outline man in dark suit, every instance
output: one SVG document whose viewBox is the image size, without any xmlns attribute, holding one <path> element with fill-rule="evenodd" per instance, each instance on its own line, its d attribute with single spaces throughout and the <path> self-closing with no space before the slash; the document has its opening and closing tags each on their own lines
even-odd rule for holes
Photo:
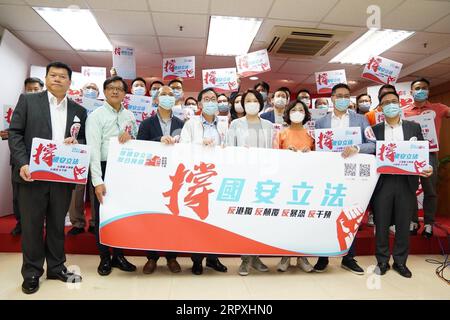
<svg viewBox="0 0 450 320">
<path fill-rule="evenodd" d="M 157 91 L 155 98 L 155 103 L 158 107 L 157 113 L 151 117 L 142 122 L 139 128 L 137 140 L 143 140 L 160 142 L 166 144 L 174 144 L 178 139 L 184 124 L 184 122 L 177 117 L 173 116 L 172 109 L 175 105 L 176 99 L 172 89 L 167 86 L 163 86 Z M 143 269 L 144 274 L 152 274 L 155 270 L 159 256 L 158 252 L 152 251 L 148 251 L 147 256 L 148 260 Z M 165 254 L 167 261 L 167 266 L 172 273 L 178 273 L 182 270 L 176 259 L 177 253 L 169 252 Z"/>
<path fill-rule="evenodd" d="M 22 268 L 22 275 L 24 279 L 22 286 L 22 291 L 27 294 L 35 293 L 39 288 L 39 279 L 44 272 L 43 265 L 47 260 L 47 279 L 53 279 L 65 282 L 81 282 L 81 277 L 68 271 L 65 266 L 64 237 L 65 216 L 68 210 L 74 185 L 62 183 L 39 181 L 32 181 L 29 169 L 29 162 L 31 151 L 32 139 L 36 137 L 70 144 L 85 143 L 85 122 L 87 114 L 85 109 L 67 98 L 66 93 L 70 86 L 72 70 L 66 64 L 59 62 L 53 62 L 46 67 L 46 84 L 47 90 L 40 93 L 21 95 L 14 112 L 9 131 L 9 145 L 14 165 L 13 179 L 19 184 L 18 201 L 21 214 L 23 263 Z M 43 237 L 44 220 L 46 224 L 46 238 Z"/>
<path fill-rule="evenodd" d="M 419 183 L 419 176 L 407 175 L 394 175 L 382 174 L 379 179 L 373 195 L 372 207 L 375 219 L 376 233 L 376 250 L 377 266 L 376 273 L 383 275 L 390 269 L 389 260 L 390 260 L 389 243 L 389 228 L 391 221 L 395 222 L 396 229 L 393 256 L 394 261 L 393 269 L 404 277 L 409 278 L 413 275 L 406 265 L 409 248 L 409 230 L 410 222 L 416 207 L 416 193 Z M 385 121 L 374 126 L 373 131 L 378 141 L 407 141 L 424 140 L 420 124 L 400 119 L 401 113 L 398 94 L 394 92 L 390 92 L 380 95 L 380 104 L 383 110 L 385 117 Z M 428 177 L 432 174 L 434 168 L 430 167 L 422 171 L 421 176 Z"/>
</svg>

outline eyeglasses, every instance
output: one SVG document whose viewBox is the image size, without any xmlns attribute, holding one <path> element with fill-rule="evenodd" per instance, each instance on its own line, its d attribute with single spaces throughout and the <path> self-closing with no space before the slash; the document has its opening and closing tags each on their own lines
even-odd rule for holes
<svg viewBox="0 0 450 320">
<path fill-rule="evenodd" d="M 122 87 L 107 86 L 106 88 L 107 90 L 112 91 L 125 92 L 124 88 Z"/>
</svg>

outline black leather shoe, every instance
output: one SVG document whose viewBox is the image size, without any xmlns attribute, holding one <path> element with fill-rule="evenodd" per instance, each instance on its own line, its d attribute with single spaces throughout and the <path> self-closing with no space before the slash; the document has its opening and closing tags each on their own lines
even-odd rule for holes
<svg viewBox="0 0 450 320">
<path fill-rule="evenodd" d="M 85 232 L 84 228 L 72 227 L 74 228 L 70 228 L 72 229 L 68 231 L 67 235 L 71 235 L 73 236 L 78 235 Z"/>
<path fill-rule="evenodd" d="M 136 271 L 136 266 L 132 264 L 128 261 L 126 259 L 123 255 L 117 255 L 119 256 L 114 256 L 111 261 L 111 266 L 119 269 L 126 272 L 132 272 Z"/>
<path fill-rule="evenodd" d="M 314 267 L 314 271 L 321 273 L 325 271 L 328 265 L 329 261 L 328 257 L 319 257 L 317 262 Z"/>
<path fill-rule="evenodd" d="M 219 272 L 227 272 L 227 267 L 222 264 L 219 260 L 220 259 L 217 258 L 213 259 L 206 259 L 206 266 L 215 270 Z"/>
<path fill-rule="evenodd" d="M 201 263 L 195 263 L 195 261 L 192 267 L 192 273 L 196 275 L 201 275 L 203 272 L 203 267 Z"/>
<path fill-rule="evenodd" d="M 102 276 L 106 276 L 110 274 L 112 270 L 111 263 L 111 259 L 108 255 L 108 257 L 101 258 L 100 264 L 99 265 L 97 269 L 98 274 Z"/>
<path fill-rule="evenodd" d="M 21 231 L 21 226 L 18 222 L 12 231 L 11 230 L 11 234 L 12 236 L 16 236 L 20 235 L 22 230 Z"/>
<path fill-rule="evenodd" d="M 352 258 L 343 258 L 341 264 L 341 266 L 342 268 L 351 272 L 358 275 L 364 275 L 364 269 L 363 269 L 358 265 L 356 260 Z"/>
<path fill-rule="evenodd" d="M 399 273 L 402 276 L 406 278 L 411 278 L 412 276 L 412 274 L 410 270 L 404 265 L 394 263 L 393 265 L 393 269 Z"/>
<path fill-rule="evenodd" d="M 425 224 L 424 227 L 422 234 L 426 239 L 430 239 L 433 235 L 433 226 L 430 224 Z"/>
<path fill-rule="evenodd" d="M 32 276 L 34 277 L 24 279 L 23 283 L 22 284 L 22 292 L 26 294 L 32 294 L 38 291 L 39 289 L 39 277 L 35 276 Z"/>
<path fill-rule="evenodd" d="M 378 263 L 376 268 L 375 270 L 375 274 L 379 275 L 383 275 L 386 274 L 387 271 L 390 270 L 390 266 L 389 263 Z"/>
<path fill-rule="evenodd" d="M 54 274 L 47 274 L 47 279 L 52 280 L 59 280 L 66 283 L 78 283 L 82 281 L 82 277 L 81 276 L 71 272 L 68 272 L 67 270 L 63 270 L 59 272 Z"/>
</svg>

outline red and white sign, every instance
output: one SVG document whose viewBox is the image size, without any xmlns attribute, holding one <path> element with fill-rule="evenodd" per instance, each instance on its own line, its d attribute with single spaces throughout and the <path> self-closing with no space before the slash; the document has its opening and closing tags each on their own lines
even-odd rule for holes
<svg viewBox="0 0 450 320">
<path fill-rule="evenodd" d="M 378 56 L 370 58 L 369 62 L 366 64 L 361 77 L 365 78 L 378 83 L 387 84 L 394 84 L 397 82 L 400 72 L 402 68 L 402 63 L 397 62 L 389 59 Z"/>
<path fill-rule="evenodd" d="M 377 141 L 376 146 L 376 150 L 377 172 L 381 174 L 392 174 L 415 175 L 419 175 L 424 169 L 428 168 L 429 160 L 429 145 L 428 141 L 393 141 L 389 142 L 385 141 Z"/>
<path fill-rule="evenodd" d="M 195 56 L 188 56 L 190 57 L 167 58 L 163 60 L 163 80 L 172 80 L 177 78 L 186 79 L 195 79 Z"/>
<path fill-rule="evenodd" d="M 347 147 L 358 145 L 362 143 L 361 131 L 361 127 L 348 127 L 350 128 L 316 129 L 314 130 L 315 140 L 315 151 L 341 152 Z"/>
<path fill-rule="evenodd" d="M 12 117 L 15 107 L 11 105 L 3 105 L 2 112 L 2 119 L 1 124 L 2 122 L 2 128 L 0 128 L 0 129 L 5 130 L 9 128 L 10 126 Z"/>
<path fill-rule="evenodd" d="M 247 54 L 246 55 L 236 56 L 236 63 L 238 74 L 242 77 L 249 77 L 258 74 L 270 71 L 271 70 L 269 58 L 268 54 L 267 49 L 263 49 L 258 51 Z"/>
<path fill-rule="evenodd" d="M 424 139 L 429 141 L 429 152 L 435 152 L 439 151 L 439 143 L 436 130 L 433 114 L 428 113 L 424 113 L 416 116 L 407 117 L 406 120 L 413 121 L 421 125 L 422 132 Z"/>
<path fill-rule="evenodd" d="M 36 180 L 80 184 L 86 184 L 88 174 L 90 157 L 89 146 L 78 144 L 72 144 L 68 145 L 44 139 L 37 138 L 33 138 L 29 167 L 32 179 Z"/>
<path fill-rule="evenodd" d="M 133 48 L 126 47 L 116 46 L 113 52 L 113 67 L 117 70 L 117 75 L 125 79 L 132 79 L 136 78 L 136 69 L 135 52 Z"/>
<path fill-rule="evenodd" d="M 341 68 L 341 70 L 318 72 L 315 73 L 315 78 L 317 90 L 318 94 L 331 93 L 333 86 L 340 83 L 347 83 L 345 70 Z"/>
<path fill-rule="evenodd" d="M 123 104 L 125 108 L 133 112 L 135 116 L 136 120 L 136 124 L 139 126 L 141 122 L 157 113 L 157 106 L 153 106 L 152 97 L 144 96 L 127 94 L 124 99 Z"/>
<path fill-rule="evenodd" d="M 217 92 L 221 93 L 228 92 L 237 91 L 239 87 L 237 79 L 236 68 L 224 68 L 220 69 L 211 69 L 202 71 L 202 77 L 203 89 L 208 88 L 214 88 Z"/>
</svg>

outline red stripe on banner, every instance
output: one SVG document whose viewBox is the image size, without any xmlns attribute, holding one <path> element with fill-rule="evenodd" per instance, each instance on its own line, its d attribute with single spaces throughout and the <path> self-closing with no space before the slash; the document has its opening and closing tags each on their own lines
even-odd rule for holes
<svg viewBox="0 0 450 320">
<path fill-rule="evenodd" d="M 363 73 L 361 77 L 364 78 L 371 80 L 378 83 L 385 84 L 385 82 L 381 80 L 377 77 L 372 74 L 368 73 Z"/>
<path fill-rule="evenodd" d="M 101 243 L 114 247 L 138 249 L 143 249 L 150 248 L 156 250 L 167 251 L 190 252 L 220 253 L 227 254 L 238 254 L 295 255 L 301 255 L 301 253 L 292 252 L 268 245 L 248 238 L 227 230 L 199 221 L 184 217 L 165 214 L 141 214 L 120 219 L 110 223 L 101 228 Z"/>
<path fill-rule="evenodd" d="M 384 174 L 392 174 L 409 175 L 418 175 L 420 174 L 404 170 L 399 168 L 388 166 L 385 166 L 377 168 L 377 173 Z"/>
<path fill-rule="evenodd" d="M 330 92 L 332 91 L 331 88 L 322 88 L 318 91 L 318 94 L 332 93 Z"/>
<path fill-rule="evenodd" d="M 163 80 L 173 80 L 178 78 L 182 78 L 183 77 L 179 77 L 175 75 L 170 75 L 165 77 L 164 76 Z"/>
<path fill-rule="evenodd" d="M 87 179 L 76 180 L 74 179 L 69 179 L 65 177 L 56 174 L 52 172 L 42 171 L 36 171 L 30 174 L 33 180 L 46 181 L 54 182 L 69 183 L 81 184 L 85 184 L 87 183 Z"/>
</svg>

